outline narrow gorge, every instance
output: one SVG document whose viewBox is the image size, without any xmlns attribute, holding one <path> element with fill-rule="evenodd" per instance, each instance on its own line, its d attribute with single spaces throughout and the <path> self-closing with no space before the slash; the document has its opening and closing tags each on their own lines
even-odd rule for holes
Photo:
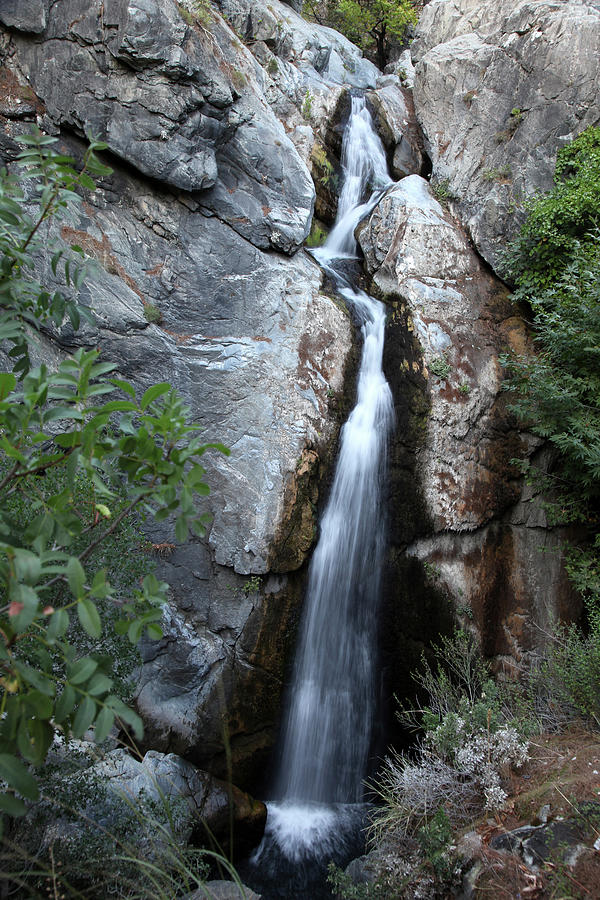
<svg viewBox="0 0 600 900">
<path fill-rule="evenodd" d="M 134 0 L 0 0 L 0 160 L 15 173 L 22 135 L 37 127 L 80 164 L 91 136 L 107 144 L 100 156 L 110 170 L 47 238 L 78 247 L 94 266 L 80 288 L 93 320 L 48 322 L 35 335 L 33 357 L 51 369 L 78 351 L 96 349 L 140 395 L 160 381 L 177 389 L 204 441 L 226 445 L 230 455 L 208 450 L 202 459 L 209 488 L 206 535 L 177 538 L 175 516 L 145 517 L 134 554 L 118 562 L 138 588 L 140 564 L 169 586 L 159 638 L 143 635 L 131 674 L 131 704 L 144 722 L 135 757 L 114 729 L 101 759 L 91 752 L 93 734 L 78 740 L 82 797 L 97 782 L 155 799 L 164 791 L 184 809 L 175 831 L 182 846 L 207 844 L 204 826 L 239 868 L 250 898 L 335 896 L 324 883 L 329 862 L 343 866 L 366 852 L 363 829 L 374 794 L 365 788 L 389 750 L 414 740 L 396 718 L 396 698 L 414 700 L 413 673 L 433 644 L 458 629 L 473 636 L 495 676 L 510 683 L 536 655 L 555 621 L 580 622 L 583 602 L 566 576 L 564 546 L 581 532 L 551 520 L 543 493 L 525 478 L 515 459 L 545 466 L 549 449 L 513 413 L 501 358 L 535 351 L 527 310 L 512 301 L 502 255 L 525 221 L 528 199 L 551 188 L 556 154 L 586 128 L 600 124 L 600 3 L 590 0 L 429 0 L 383 73 L 344 35 L 314 20 L 301 2 Z M 37 254 L 35 276 L 51 292 L 74 290 L 55 265 Z M 75 827 L 58 813 L 38 828 L 43 852 Z M 110 799 L 83 802 L 85 815 L 100 823 L 118 818 Z M 13 368 L 3 347 L 2 372 Z"/>
</svg>

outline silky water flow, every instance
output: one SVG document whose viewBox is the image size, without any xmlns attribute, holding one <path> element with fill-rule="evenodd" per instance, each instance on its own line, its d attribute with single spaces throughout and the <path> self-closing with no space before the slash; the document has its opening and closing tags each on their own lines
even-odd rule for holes
<svg viewBox="0 0 600 900">
<path fill-rule="evenodd" d="M 353 286 L 342 271 L 357 254 L 354 230 L 359 221 L 373 208 L 390 183 L 384 150 L 362 97 L 353 97 L 351 114 L 344 133 L 342 157 L 343 181 L 336 222 L 324 246 L 313 252 L 360 323 L 363 342 L 355 405 L 341 432 L 339 453 L 329 499 L 320 524 L 320 536 L 310 564 L 308 586 L 278 761 L 264 838 L 251 860 L 253 868 L 280 886 L 276 889 L 260 886 L 264 896 L 315 897 L 319 894 L 310 884 L 318 868 L 332 859 L 342 862 L 352 854 L 364 816 L 364 783 L 372 737 L 375 708 L 376 635 L 385 534 L 382 495 L 386 469 L 386 447 L 393 420 L 392 395 L 382 370 L 385 317 L 384 305 Z M 284 869 L 295 884 L 286 888 Z"/>
</svg>

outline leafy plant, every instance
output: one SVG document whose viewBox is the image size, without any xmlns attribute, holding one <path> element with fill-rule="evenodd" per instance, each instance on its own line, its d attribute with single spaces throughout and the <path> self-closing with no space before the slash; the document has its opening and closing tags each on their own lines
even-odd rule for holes
<svg viewBox="0 0 600 900">
<path fill-rule="evenodd" d="M 381 69 L 387 65 L 391 40 L 402 41 L 408 27 L 416 22 L 416 14 L 412 4 L 407 0 L 337 0 L 331 5 L 330 12 L 331 19 L 328 23 L 337 28 L 364 51 L 370 54 Z"/>
<path fill-rule="evenodd" d="M 144 305 L 144 309 L 143 311 L 144 317 L 149 324 L 159 324 L 162 320 L 162 314 L 159 308 L 154 304 L 147 302 Z"/>
<path fill-rule="evenodd" d="M 547 642 L 543 652 L 532 663 L 526 675 L 529 693 L 536 715 L 544 729 L 548 731 L 559 731 L 574 721 L 580 721 L 596 729 L 600 729 L 600 631 L 595 624 L 586 636 L 575 625 L 565 626 L 555 624 L 547 638 Z"/>
<path fill-rule="evenodd" d="M 210 25 L 212 17 L 209 0 L 179 0 L 178 5 L 181 16 L 188 25 L 192 26 L 198 24 L 205 29 Z"/>
<path fill-rule="evenodd" d="M 450 201 L 457 199 L 450 186 L 450 181 L 448 177 L 439 181 L 432 181 L 430 185 L 431 186 L 431 190 L 434 196 L 440 203 L 445 204 Z"/>
<path fill-rule="evenodd" d="M 453 833 L 451 825 L 444 808 L 440 806 L 428 823 L 420 827 L 417 833 L 417 839 L 424 857 L 438 878 L 445 879 L 449 877 L 452 871 L 452 864 L 448 853 L 448 849 L 452 841 Z"/>
<path fill-rule="evenodd" d="M 565 548 L 565 568 L 573 585 L 584 599 L 587 613 L 587 633 L 573 627 L 554 626 L 544 657 L 529 675 L 539 717 L 555 728 L 577 715 L 597 725 L 600 721 L 600 379 L 598 363 L 600 356 L 600 233 L 598 229 L 600 192 L 600 128 L 588 128 L 558 153 L 553 190 L 528 202 L 528 217 L 505 257 L 506 272 L 516 284 L 515 297 L 528 303 L 532 311 L 536 355 L 503 357 L 512 409 L 533 433 L 546 440 L 552 452 L 546 472 L 541 472 L 526 459 L 519 466 L 535 489 L 544 493 L 544 507 L 552 525 L 577 523 L 583 531 L 579 546 Z"/>
<path fill-rule="evenodd" d="M 428 365 L 429 371 L 435 376 L 441 379 L 446 379 L 451 371 L 451 366 L 444 356 L 439 356 L 432 359 Z"/>
<path fill-rule="evenodd" d="M 482 176 L 484 180 L 489 182 L 494 181 L 499 182 L 503 182 L 510 179 L 512 173 L 509 164 L 501 167 L 494 167 L 483 169 Z"/>
<path fill-rule="evenodd" d="M 191 847 L 188 843 L 190 833 L 205 831 L 203 823 L 192 811 L 190 797 L 177 792 L 175 783 L 162 785 L 156 777 L 150 778 L 142 789 L 129 791 L 119 779 L 115 783 L 93 769 L 92 764 L 104 759 L 100 751 L 97 760 L 76 749 L 61 748 L 60 761 L 46 764 L 38 773 L 42 799 L 30 808 L 26 821 L 14 822 L 0 849 L 0 884 L 4 892 L 14 891 L 16 896 L 61 896 L 93 899 L 116 896 L 133 900 L 169 900 L 202 888 L 211 868 L 215 863 L 239 884 L 239 879 L 230 863 L 221 855 L 210 850 Z"/>
<path fill-rule="evenodd" d="M 74 620 L 91 641 L 100 641 L 107 622 L 99 610 L 100 605 L 119 611 L 113 628 L 135 645 L 144 631 L 150 638 L 160 637 L 161 608 L 168 586 L 147 573 L 139 586 L 123 597 L 108 580 L 106 567 L 98 566 L 97 552 L 137 510 L 160 521 L 174 516 L 177 540 L 185 540 L 190 530 L 202 534 L 204 517 L 196 509 L 196 499 L 209 493 L 200 459 L 209 447 L 227 453 L 223 445 L 202 443 L 185 404 L 167 382 L 151 386 L 139 399 L 132 385 L 116 376 L 116 364 L 100 360 L 99 351 L 80 349 L 51 372 L 47 365 L 32 366 L 32 344 L 42 325 L 60 326 L 66 314 L 76 329 L 82 316 L 91 317 L 75 297 L 86 276 L 80 247 L 65 248 L 52 233 L 55 224 L 79 206 L 78 190 L 96 187 L 90 176 L 110 173 L 95 154 L 106 146 L 92 140 L 79 173 L 72 159 L 53 150 L 55 140 L 37 131 L 20 139 L 26 148 L 18 159 L 19 176 L 0 172 L 0 334 L 14 370 L 0 374 L 0 587 L 3 597 L 0 620 L 0 778 L 8 785 L 0 795 L 0 809 L 14 816 L 25 812 L 23 799 L 36 800 L 40 791 L 29 767 L 43 764 L 56 731 L 79 738 L 94 724 L 96 741 L 103 741 L 117 720 L 141 734 L 141 721 L 116 693 L 113 660 L 98 650 L 81 654 L 71 637 Z M 62 272 L 69 294 L 45 288 L 36 277 L 36 261 L 49 257 L 55 278 Z M 88 486 L 88 506 L 77 507 L 82 479 Z"/>
<path fill-rule="evenodd" d="M 516 286 L 518 299 L 534 298 L 558 281 L 565 273 L 575 253 L 586 255 L 587 238 L 600 223 L 600 127 L 589 127 L 570 144 L 558 151 L 554 179 L 554 188 L 548 193 L 530 199 L 526 205 L 528 216 L 518 236 L 509 247 L 504 260 L 504 273 Z"/>
<path fill-rule="evenodd" d="M 304 98 L 302 105 L 301 110 L 302 115 L 305 120 L 310 120 L 312 115 L 312 109 L 313 97 L 309 89 L 307 89 Z"/>
</svg>

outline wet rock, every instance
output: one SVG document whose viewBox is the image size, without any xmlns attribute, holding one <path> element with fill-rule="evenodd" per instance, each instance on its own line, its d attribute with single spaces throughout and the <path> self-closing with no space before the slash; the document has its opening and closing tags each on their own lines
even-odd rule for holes
<svg viewBox="0 0 600 900">
<path fill-rule="evenodd" d="M 228 881 L 210 881 L 205 883 L 202 888 L 186 896 L 185 900 L 260 900 L 261 895 L 257 894 L 249 888 L 241 883 Z"/>
<path fill-rule="evenodd" d="M 559 534 L 545 530 L 546 520 L 530 492 L 522 496 L 522 484 L 510 460 L 533 451 L 535 445 L 519 430 L 508 411 L 502 389 L 502 372 L 498 357 L 508 346 L 524 349 L 528 338 L 510 303 L 504 286 L 483 266 L 461 230 L 433 196 L 424 179 L 410 175 L 389 191 L 357 232 L 375 287 L 391 306 L 392 318 L 402 318 L 420 348 L 421 361 L 397 359 L 396 365 L 404 368 L 406 382 L 420 373 L 427 395 L 420 446 L 414 449 L 422 506 L 421 518 L 409 511 L 404 522 L 392 527 L 395 541 L 408 543 L 407 553 L 423 563 L 431 591 L 453 599 L 455 610 L 478 628 L 484 652 L 509 667 L 540 639 L 529 622 L 547 623 L 572 604 L 559 553 L 542 552 L 559 548 Z"/>
<path fill-rule="evenodd" d="M 423 162 L 420 144 L 420 136 L 416 122 L 412 98 L 409 92 L 404 92 L 398 76 L 387 76 L 378 81 L 378 90 L 367 95 L 373 107 L 378 131 L 386 148 L 391 156 L 391 171 L 394 178 L 399 179 L 412 174 L 420 174 Z"/>
<path fill-rule="evenodd" d="M 600 10 L 595 2 L 536 0 L 493 0 L 432 0 L 423 10 L 411 51 L 416 67 L 414 94 L 417 115 L 424 131 L 436 179 L 446 180 L 454 197 L 453 206 L 486 260 L 497 266 L 501 250 L 523 220 L 523 202 L 527 196 L 551 188 L 556 151 L 590 124 L 597 124 L 600 86 Z"/>
</svg>

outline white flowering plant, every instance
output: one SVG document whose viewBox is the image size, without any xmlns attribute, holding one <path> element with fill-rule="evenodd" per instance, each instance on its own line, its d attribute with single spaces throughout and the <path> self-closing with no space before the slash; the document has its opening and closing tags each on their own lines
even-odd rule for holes
<svg viewBox="0 0 600 900">
<path fill-rule="evenodd" d="M 492 678 L 473 637 L 465 631 L 457 631 L 452 638 L 444 638 L 435 651 L 437 661 L 435 669 L 425 660 L 421 671 L 413 676 L 426 694 L 427 702 L 414 709 L 400 711 L 401 720 L 420 733 L 416 754 L 394 753 L 387 758 L 373 787 L 382 802 L 373 815 L 372 837 L 376 843 L 389 833 L 415 835 L 443 808 L 453 826 L 464 825 L 485 810 L 501 809 L 507 798 L 504 782 L 510 771 L 523 765 L 527 759 L 526 720 L 515 716 L 508 696 Z"/>
</svg>

